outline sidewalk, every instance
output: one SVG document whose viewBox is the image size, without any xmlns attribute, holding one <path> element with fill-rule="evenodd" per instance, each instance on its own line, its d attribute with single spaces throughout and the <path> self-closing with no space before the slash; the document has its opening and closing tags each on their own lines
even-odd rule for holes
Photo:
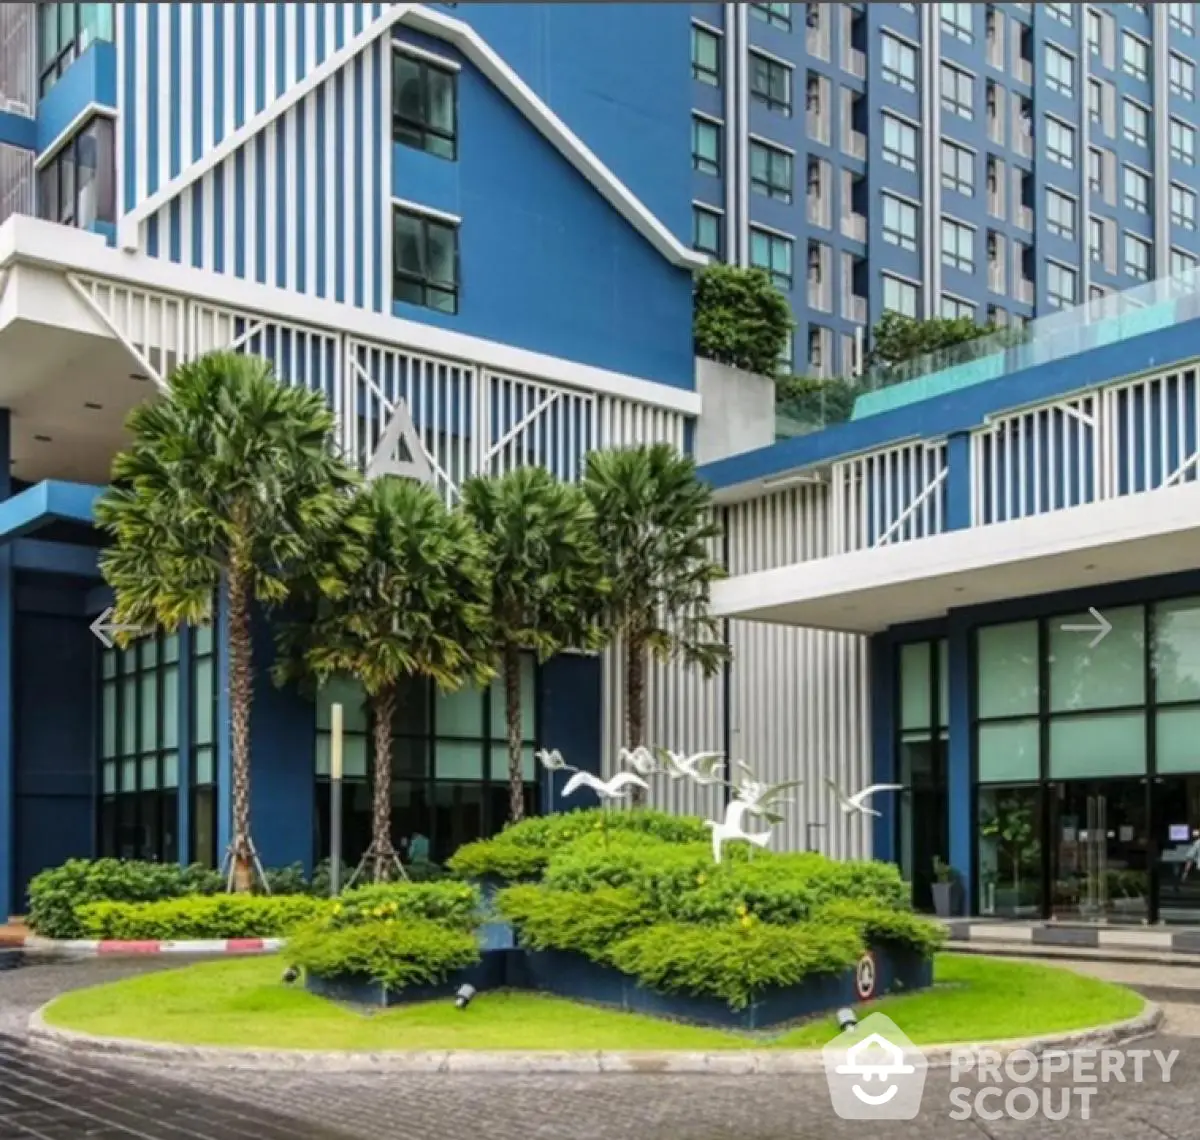
<svg viewBox="0 0 1200 1140">
<path fill-rule="evenodd" d="M 0 947 L 13 948 L 21 948 L 30 936 L 30 932 L 24 924 L 11 920 L 6 924 L 0 925 Z"/>
<path fill-rule="evenodd" d="M 1021 956 L 1070 957 L 1136 962 L 1146 961 L 1164 964 L 1200 965 L 1200 929 L 1192 928 L 1136 925 L 1074 924 L 1063 922 L 973 919 L 954 919 L 944 921 L 951 949 L 996 954 L 1017 954 Z"/>
</svg>

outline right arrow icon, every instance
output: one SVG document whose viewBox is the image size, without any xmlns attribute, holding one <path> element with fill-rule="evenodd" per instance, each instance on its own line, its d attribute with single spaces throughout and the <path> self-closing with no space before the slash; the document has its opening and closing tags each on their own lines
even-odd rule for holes
<svg viewBox="0 0 1200 1140">
<path fill-rule="evenodd" d="M 1113 628 L 1111 623 L 1094 607 L 1089 607 L 1089 613 L 1094 620 L 1093 623 L 1078 624 L 1064 623 L 1060 628 L 1065 632 L 1078 632 L 1095 634 L 1088 647 L 1090 649 L 1095 647 Z"/>
</svg>

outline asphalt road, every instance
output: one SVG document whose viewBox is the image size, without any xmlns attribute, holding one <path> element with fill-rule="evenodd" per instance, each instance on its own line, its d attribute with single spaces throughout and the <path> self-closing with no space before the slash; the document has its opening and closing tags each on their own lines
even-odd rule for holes
<svg viewBox="0 0 1200 1140">
<path fill-rule="evenodd" d="M 1181 1052 L 1165 1085 L 1149 1061 L 1150 1082 L 1094 1085 L 1087 1120 L 1080 1115 L 1083 1100 L 1075 1096 L 1067 1119 L 953 1119 L 949 1073 L 936 1071 L 929 1074 L 920 1118 L 909 1122 L 861 1124 L 835 1117 L 822 1077 L 598 1076 L 375 1076 L 136 1068 L 76 1063 L 35 1054 L 21 1040 L 28 1013 L 57 992 L 142 970 L 170 967 L 168 961 L 103 961 L 31 967 L 0 974 L 0 1140 L 244 1140 L 633 1140 L 862 1140 L 934 1140 L 987 1137 L 993 1140 L 1200 1140 L 1200 1004 L 1172 1004 L 1163 1034 L 1136 1047 Z M 1165 982 L 1147 967 L 1124 968 L 1136 976 L 1122 978 L 1148 987 L 1168 985 L 1185 999 L 1191 987 L 1200 1003 L 1200 971 L 1171 971 Z M 1059 1077 L 1051 1085 L 1051 1110 L 1060 1110 L 1065 1084 Z"/>
</svg>

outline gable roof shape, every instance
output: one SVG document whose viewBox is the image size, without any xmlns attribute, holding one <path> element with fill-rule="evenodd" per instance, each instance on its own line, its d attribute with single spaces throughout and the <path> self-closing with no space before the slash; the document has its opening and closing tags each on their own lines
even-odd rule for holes
<svg viewBox="0 0 1200 1140">
<path fill-rule="evenodd" d="M 702 268 L 710 259 L 684 245 L 558 116 L 469 24 L 419 4 L 396 4 L 271 103 L 222 140 L 207 153 L 123 216 L 118 225 L 119 245 L 128 250 L 137 250 L 141 225 L 350 62 L 355 57 L 400 23 L 457 47 L 629 224 L 672 264 L 689 269 Z"/>
</svg>

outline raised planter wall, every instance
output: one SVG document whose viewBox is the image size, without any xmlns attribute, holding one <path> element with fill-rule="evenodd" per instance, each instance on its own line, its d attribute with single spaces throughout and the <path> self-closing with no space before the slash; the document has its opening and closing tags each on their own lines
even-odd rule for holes
<svg viewBox="0 0 1200 1140">
<path fill-rule="evenodd" d="M 532 951 L 516 948 L 484 948 L 479 965 L 456 973 L 438 985 L 391 990 L 366 978 L 306 976 L 305 985 L 311 992 L 335 1000 L 367 1005 L 388 1006 L 452 998 L 462 984 L 470 984 L 479 992 L 503 988 L 536 991 L 617 1009 L 708 1026 L 744 1030 L 763 1029 L 896 992 L 928 987 L 932 982 L 932 961 L 912 953 L 879 946 L 868 953 L 856 968 L 836 974 L 815 974 L 797 986 L 765 991 L 745 1009 L 732 1011 L 722 999 L 660 992 L 645 987 L 627 975 L 568 951 Z M 487 941 L 502 941 L 498 931 Z"/>
</svg>

